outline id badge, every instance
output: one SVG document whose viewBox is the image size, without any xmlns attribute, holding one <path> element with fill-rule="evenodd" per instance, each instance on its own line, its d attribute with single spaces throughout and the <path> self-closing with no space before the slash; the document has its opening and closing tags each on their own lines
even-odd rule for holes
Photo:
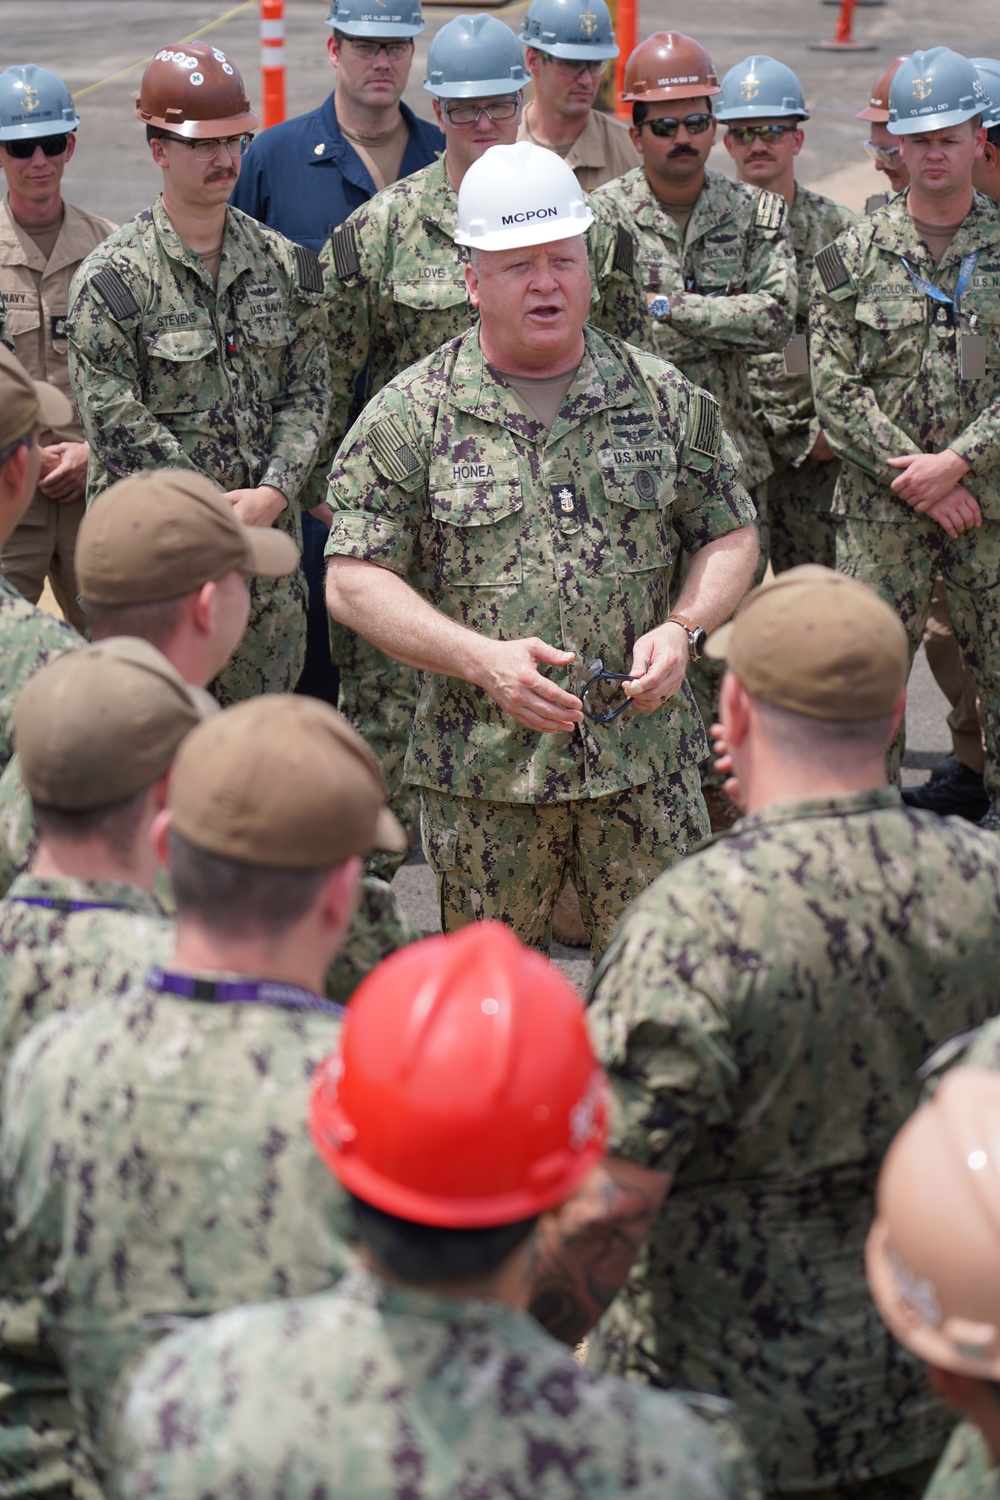
<svg viewBox="0 0 1000 1500">
<path fill-rule="evenodd" d="M 800 376 L 809 374 L 808 345 L 808 336 L 804 333 L 795 333 L 789 340 L 784 348 L 784 366 L 786 374 L 790 376 Z"/>
<path fill-rule="evenodd" d="M 987 338 L 984 334 L 970 333 L 961 335 L 959 343 L 960 377 L 964 380 L 978 380 L 986 377 Z"/>
</svg>

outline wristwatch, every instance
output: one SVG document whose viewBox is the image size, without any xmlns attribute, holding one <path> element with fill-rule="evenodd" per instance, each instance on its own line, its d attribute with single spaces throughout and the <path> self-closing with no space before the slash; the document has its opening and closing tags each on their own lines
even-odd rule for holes
<svg viewBox="0 0 1000 1500">
<path fill-rule="evenodd" d="M 707 638 L 707 633 L 703 628 L 683 615 L 677 614 L 670 614 L 667 623 L 676 623 L 682 626 L 688 635 L 689 661 L 694 662 L 702 658 Z"/>
<path fill-rule="evenodd" d="M 649 305 L 649 313 L 656 321 L 670 321 L 671 315 L 671 307 L 669 295 L 661 294 L 653 298 Z"/>
</svg>

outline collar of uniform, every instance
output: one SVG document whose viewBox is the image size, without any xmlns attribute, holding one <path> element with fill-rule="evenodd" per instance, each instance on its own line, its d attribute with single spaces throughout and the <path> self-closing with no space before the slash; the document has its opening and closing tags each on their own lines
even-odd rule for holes
<svg viewBox="0 0 1000 1500">
<path fill-rule="evenodd" d="M 741 837 L 755 830 L 803 820 L 825 819 L 886 811 L 899 812 L 903 810 L 900 792 L 896 787 L 888 786 L 876 789 L 823 798 L 807 799 L 778 803 L 742 818 L 732 827 L 714 836 L 711 842 L 720 842 L 728 837 Z"/>
<path fill-rule="evenodd" d="M 334 1290 L 341 1297 L 381 1311 L 426 1319 L 434 1322 L 503 1324 L 512 1319 L 528 1322 L 535 1328 L 534 1320 L 493 1299 L 448 1297 L 422 1290 L 418 1287 L 391 1283 L 373 1271 L 356 1267 L 344 1275 Z"/>
<path fill-rule="evenodd" d="M 705 182 L 695 203 L 687 228 L 685 239 L 688 244 L 735 218 L 741 210 L 746 208 L 748 197 L 756 202 L 757 191 L 730 179 L 711 168 L 706 168 Z M 642 193 L 637 200 L 636 221 L 654 229 L 661 235 L 681 241 L 682 237 L 679 225 L 659 202 L 640 168 Z"/>
<path fill-rule="evenodd" d="M 420 191 L 419 212 L 422 219 L 439 227 L 442 233 L 451 240 L 457 228 L 457 193 L 447 174 L 443 155 L 413 176 L 423 178 Z M 456 246 L 456 254 L 463 260 L 467 259 L 467 250 Z"/>
<path fill-rule="evenodd" d="M 218 281 L 214 288 L 216 294 L 220 293 L 244 271 L 251 268 L 252 263 L 248 252 L 246 218 L 227 206 L 225 224 L 225 255 L 220 270 Z M 167 254 L 197 271 L 200 277 L 211 284 L 211 278 L 199 256 L 185 244 L 175 230 L 163 205 L 161 197 L 157 197 L 152 206 L 153 223 L 157 237 Z"/>
<path fill-rule="evenodd" d="M 587 326 L 585 330 L 585 353 L 563 406 L 550 432 L 546 433 L 541 423 L 525 414 L 514 404 L 508 387 L 497 382 L 490 372 L 479 342 L 478 327 L 474 327 L 464 336 L 455 360 L 451 384 L 450 405 L 543 446 L 602 409 L 628 407 L 636 401 L 634 385 L 610 349 L 593 329 Z"/>
<path fill-rule="evenodd" d="M 936 268 L 929 249 L 919 237 L 908 208 L 909 189 L 905 189 L 886 205 L 871 222 L 873 246 L 906 258 L 932 278 L 935 271 L 939 278 L 953 260 L 957 265 L 971 252 L 996 241 L 1000 227 L 1000 212 L 991 200 L 976 191 L 970 211 L 956 233 L 940 264 Z"/>
<path fill-rule="evenodd" d="M 151 894 L 128 883 L 105 880 L 92 881 L 69 877 L 36 877 L 27 872 L 16 877 L 4 900 L 8 903 L 16 898 L 37 897 L 53 900 L 99 902 L 115 906 L 126 912 L 153 917 L 163 916 Z"/>
</svg>

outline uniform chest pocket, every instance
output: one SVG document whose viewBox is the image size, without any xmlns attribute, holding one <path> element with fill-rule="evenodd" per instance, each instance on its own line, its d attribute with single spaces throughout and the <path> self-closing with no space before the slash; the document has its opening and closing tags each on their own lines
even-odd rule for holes
<svg viewBox="0 0 1000 1500">
<path fill-rule="evenodd" d="M 210 361 L 217 366 L 217 343 L 211 327 L 194 327 L 158 329 L 145 335 L 147 358 L 143 381 L 145 403 L 154 411 L 161 413 L 188 413 L 202 410 L 206 404 L 205 374 L 204 363 Z"/>
<path fill-rule="evenodd" d="M 9 335 L 15 339 L 25 334 L 36 333 L 40 326 L 40 312 L 37 305 L 29 306 L 7 305 L 7 324 Z"/>
<path fill-rule="evenodd" d="M 456 278 L 448 266 L 446 276 L 414 276 L 402 281 L 395 281 L 392 289 L 393 301 L 418 313 L 432 313 L 439 309 L 470 308 L 465 278 Z M 429 266 L 427 271 L 437 271 L 437 266 Z"/>
<path fill-rule="evenodd" d="M 658 444 L 643 449 L 603 452 L 599 457 L 615 570 L 620 574 L 630 574 L 665 568 L 669 562 L 671 506 L 676 496 L 676 465 Z"/>
<path fill-rule="evenodd" d="M 523 498 L 517 463 L 474 460 L 449 462 L 433 467 L 429 476 L 429 505 L 436 533 L 436 564 L 442 582 L 467 587 L 517 585 L 523 580 L 521 541 Z"/>
<path fill-rule="evenodd" d="M 638 278 L 645 291 L 678 290 L 680 277 L 677 265 L 656 251 L 645 251 L 640 248 L 636 253 L 636 259 Z"/>
<path fill-rule="evenodd" d="M 908 378 L 919 374 L 926 338 L 926 305 L 924 297 L 888 298 L 867 300 L 859 295 L 855 311 L 859 332 L 859 369 L 861 374 L 879 378 Z"/>
<path fill-rule="evenodd" d="M 720 255 L 703 255 L 696 264 L 695 275 L 698 293 L 704 295 L 715 293 L 726 293 L 746 285 L 747 275 L 746 268 L 741 257 L 730 253 Z"/>
</svg>

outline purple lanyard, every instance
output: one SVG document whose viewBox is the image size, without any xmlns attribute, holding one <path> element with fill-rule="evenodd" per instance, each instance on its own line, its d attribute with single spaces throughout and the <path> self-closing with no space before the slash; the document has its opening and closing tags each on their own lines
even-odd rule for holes
<svg viewBox="0 0 1000 1500">
<path fill-rule="evenodd" d="M 314 1010 L 342 1017 L 345 1008 L 304 988 L 275 981 L 235 980 L 210 980 L 153 967 L 147 972 L 146 985 L 152 990 L 188 999 L 225 1004 L 261 1003 L 291 1010 Z"/>
<path fill-rule="evenodd" d="M 9 901 L 47 909 L 63 914 L 89 910 L 125 910 L 125 902 L 73 900 L 67 898 L 18 895 L 12 895 L 5 898 Z"/>
</svg>

